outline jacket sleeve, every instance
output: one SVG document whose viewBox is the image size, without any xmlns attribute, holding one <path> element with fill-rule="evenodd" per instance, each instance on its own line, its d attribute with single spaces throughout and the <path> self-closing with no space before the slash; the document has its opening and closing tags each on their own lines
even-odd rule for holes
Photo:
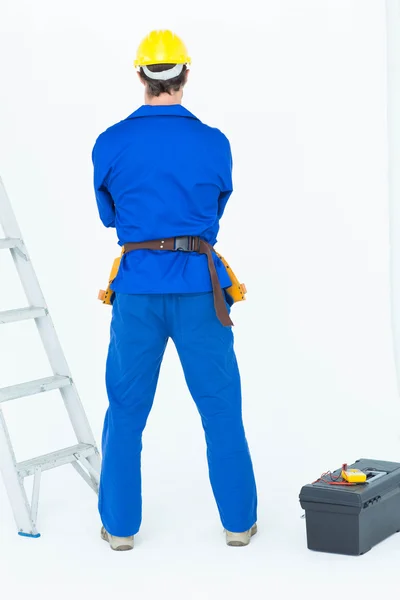
<svg viewBox="0 0 400 600">
<path fill-rule="evenodd" d="M 92 158 L 94 170 L 94 189 L 100 218 L 105 227 L 115 227 L 115 205 L 111 195 L 107 188 L 106 180 L 110 170 L 103 164 L 104 160 L 99 151 L 98 142 L 97 140 L 92 152 Z"/>
<path fill-rule="evenodd" d="M 222 182 L 221 190 L 218 201 L 218 217 L 221 218 L 224 212 L 227 203 L 231 195 L 233 190 L 232 173 L 233 164 L 231 150 L 229 142 L 224 135 L 224 146 L 222 158 L 221 180 Z"/>
</svg>

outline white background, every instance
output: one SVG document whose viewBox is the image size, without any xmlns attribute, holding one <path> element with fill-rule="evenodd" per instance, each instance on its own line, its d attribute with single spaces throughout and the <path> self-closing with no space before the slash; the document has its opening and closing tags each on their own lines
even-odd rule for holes
<svg viewBox="0 0 400 600">
<path fill-rule="evenodd" d="M 208 481 L 203 433 L 172 345 L 167 353 L 155 404 L 144 438 L 144 522 L 133 553 L 112 553 L 100 538 L 95 495 L 68 465 L 43 475 L 38 527 L 43 536 L 38 540 L 18 538 L 5 491 L 0 482 L 0 568 L 2 592 L 12 599 L 29 590 L 43 597 L 111 597 L 202 599 L 262 597 L 334 598 L 344 583 L 367 598 L 393 587 L 400 558 L 400 538 L 394 536 L 359 559 L 308 552 L 298 496 L 301 486 L 317 478 L 322 472 L 363 457 L 397 461 L 400 453 L 400 404 L 397 396 L 390 327 L 386 128 L 385 19 L 383 0 L 268 0 L 184 2 L 155 0 L 148 4 L 118 0 L 72 0 L 68 2 L 0 0 L 0 174 L 6 185 L 74 377 L 98 441 L 107 404 L 103 377 L 111 310 L 96 301 L 98 289 L 105 286 L 112 260 L 118 253 L 114 232 L 104 230 L 98 218 L 92 188 L 91 149 L 98 134 L 142 104 L 142 92 L 132 65 L 138 41 L 152 28 L 172 28 L 184 38 L 194 61 L 190 80 L 185 93 L 185 105 L 205 122 L 222 129 L 232 141 L 236 190 L 223 220 L 219 248 L 248 286 L 248 302 L 234 307 L 236 343 L 243 379 L 244 415 L 259 487 L 259 533 L 248 548 L 239 551 L 226 547 Z M 57 392 L 8 404 L 5 410 L 19 461 L 75 443 Z M 0 387 L 51 374 L 32 323 L 3 326 L 0 335 Z M 0 310 L 25 305 L 9 255 L 0 255 Z"/>
</svg>

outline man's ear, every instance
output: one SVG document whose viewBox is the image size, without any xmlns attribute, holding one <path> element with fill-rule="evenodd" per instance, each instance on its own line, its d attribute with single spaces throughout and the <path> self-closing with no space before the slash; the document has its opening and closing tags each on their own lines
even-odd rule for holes
<svg viewBox="0 0 400 600">
<path fill-rule="evenodd" d="M 141 83 L 144 85 L 146 85 L 146 83 L 144 79 L 142 77 L 140 71 L 137 71 L 137 74 Z"/>
<path fill-rule="evenodd" d="M 190 69 L 187 69 L 185 73 L 185 83 L 186 83 L 189 77 L 190 71 Z"/>
</svg>

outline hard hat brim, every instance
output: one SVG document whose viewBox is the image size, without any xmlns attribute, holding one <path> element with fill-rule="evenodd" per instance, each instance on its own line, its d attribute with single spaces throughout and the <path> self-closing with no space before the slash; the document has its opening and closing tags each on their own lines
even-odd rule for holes
<svg viewBox="0 0 400 600">
<path fill-rule="evenodd" d="M 153 65 L 166 64 L 183 64 L 190 65 L 191 63 L 191 59 L 192 58 L 188 57 L 184 60 L 180 59 L 176 60 L 168 59 L 168 61 L 164 60 L 151 60 L 143 61 L 135 60 L 134 63 L 135 68 L 139 67 Z"/>
</svg>

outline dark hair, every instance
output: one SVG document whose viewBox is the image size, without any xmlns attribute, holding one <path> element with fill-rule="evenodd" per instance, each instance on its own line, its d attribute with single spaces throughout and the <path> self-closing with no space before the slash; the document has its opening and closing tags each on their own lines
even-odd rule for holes
<svg viewBox="0 0 400 600">
<path fill-rule="evenodd" d="M 171 79 L 165 81 L 152 79 L 150 78 L 144 73 L 143 68 L 140 69 L 141 78 L 147 83 L 147 90 L 150 95 L 158 97 L 160 94 L 165 93 L 171 94 L 180 90 L 186 84 L 186 75 L 187 69 L 186 65 L 183 65 L 183 69 L 180 75 Z M 157 65 L 148 65 L 147 68 L 152 72 L 161 72 L 174 67 L 174 64 L 159 64 Z"/>
</svg>

